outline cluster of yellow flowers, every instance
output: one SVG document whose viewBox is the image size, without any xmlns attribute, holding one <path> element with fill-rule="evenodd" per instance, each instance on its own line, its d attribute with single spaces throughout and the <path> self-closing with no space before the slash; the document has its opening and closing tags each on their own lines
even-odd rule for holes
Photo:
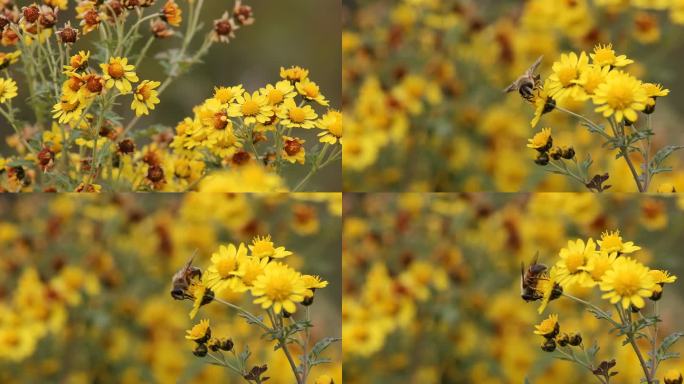
<svg viewBox="0 0 684 384">
<path fill-rule="evenodd" d="M 174 288 L 171 295 L 176 299 L 191 299 L 194 304 L 189 316 L 195 317 L 201 306 L 217 301 L 238 312 L 249 323 L 259 327 L 267 339 L 277 341 L 276 349 L 282 349 L 290 364 L 298 384 L 306 383 L 311 367 L 323 363 L 319 356 L 335 339 L 322 339 L 311 350 L 308 344 L 310 338 L 309 329 L 313 327 L 310 321 L 308 307 L 313 304 L 315 290 L 324 288 L 329 284 L 318 276 L 302 274 L 283 262 L 292 252 L 273 244 L 270 235 L 263 237 L 256 236 L 250 246 L 229 244 L 220 246 L 219 250 L 212 254 L 210 266 L 204 271 L 188 264 L 174 278 Z M 235 344 L 230 340 L 212 337 L 209 321 L 205 319 L 188 330 L 186 338 L 195 342 L 194 354 L 199 357 L 208 356 L 250 382 L 261 383 L 268 378 L 261 376 L 268 370 L 268 364 L 256 365 L 247 370 L 248 353 L 234 354 L 232 361 L 224 356 L 222 351 L 231 352 Z M 270 326 L 259 316 L 218 297 L 225 297 L 230 293 L 238 295 L 248 291 L 270 320 Z M 297 365 L 290 351 L 293 346 L 302 349 L 301 362 Z M 294 319 L 298 304 L 307 308 L 305 317 L 300 320 Z"/>
<path fill-rule="evenodd" d="M 173 0 L 167 0 L 160 5 L 154 0 L 117 1 L 80 0 L 73 9 L 78 26 L 59 22 L 60 10 L 69 10 L 67 1 L 47 1 L 22 7 L 12 2 L 0 3 L 0 27 L 2 46 L 15 47 L 13 52 L 0 52 L 0 69 L 4 70 L 4 77 L 0 79 L 0 113 L 15 131 L 6 141 L 18 155 L 0 158 L 0 168 L 4 171 L 0 181 L 0 188 L 11 192 L 41 190 L 55 191 L 98 192 L 102 190 L 139 190 L 162 189 L 183 190 L 193 185 L 187 179 L 197 181 L 196 172 L 205 168 L 196 164 L 195 157 L 172 160 L 182 180 L 168 187 L 157 149 L 168 146 L 172 132 L 141 135 L 134 129 L 140 118 L 150 113 L 160 102 L 160 95 L 181 75 L 200 60 L 215 43 L 228 43 L 240 28 L 254 23 L 252 8 L 236 0 L 231 12 L 227 11 L 204 33 L 200 17 L 205 1 L 187 1 L 184 10 Z M 164 71 L 162 80 L 140 80 L 137 71 L 156 40 L 179 38 L 181 47 L 167 49 L 156 56 Z M 13 105 L 12 101 L 19 93 L 16 82 L 10 75 L 10 71 L 24 74 L 27 89 L 24 105 Z M 99 32 L 92 40 L 94 48 L 82 49 L 70 54 L 84 35 Z M 119 110 L 120 96 L 131 94 L 130 111 Z M 26 122 L 21 120 L 26 114 L 16 107 L 28 107 L 33 113 L 34 121 Z M 138 151 L 138 136 L 153 140 Z M 181 37 L 177 35 L 175 29 L 185 23 L 186 29 Z M 203 34 L 203 42 L 194 49 L 194 44 Z M 142 31 L 148 21 L 149 31 Z M 51 107 L 52 120 L 47 113 Z"/>
<path fill-rule="evenodd" d="M 662 298 L 664 285 L 676 282 L 677 277 L 664 270 L 650 269 L 632 256 L 642 248 L 629 241 L 623 241 L 619 231 L 605 231 L 599 240 L 595 241 L 590 237 L 586 242 L 581 239 L 568 241 L 568 246 L 559 251 L 560 260 L 547 271 L 544 265 L 534 264 L 522 275 L 523 297 L 526 301 L 541 301 L 539 313 L 543 312 L 551 300 L 565 296 L 584 305 L 597 318 L 609 322 L 618 335 L 625 337 L 625 344 L 631 345 L 643 369 L 643 380 L 649 383 L 656 383 L 657 369 L 661 361 L 674 357 L 666 353 L 682 334 L 677 332 L 658 343 L 657 334 L 659 318 L 658 307 L 654 305 L 654 314 L 646 316 L 646 298 L 655 303 Z M 615 359 L 594 362 L 599 347 L 595 346 L 585 350 L 580 333 L 559 333 L 558 314 L 552 314 L 537 326 L 534 333 L 545 337 L 541 349 L 547 352 L 557 351 L 563 359 L 572 361 L 591 371 L 602 383 L 609 383 L 611 377 L 619 373 L 609 371 L 617 364 Z M 590 296 L 586 290 L 597 286 L 602 293 L 601 297 L 614 306 L 618 316 L 616 320 L 609 311 L 565 292 L 579 288 L 584 290 L 583 295 Z M 652 349 L 649 362 L 644 361 L 644 354 L 636 339 L 647 338 Z M 586 354 L 582 359 L 572 351 L 572 347 L 580 347 Z M 647 337 L 641 329 L 651 329 L 652 331 Z M 633 314 L 638 314 L 639 318 L 634 318 Z"/>
<path fill-rule="evenodd" d="M 36 350 L 38 343 L 49 335 L 58 335 L 67 328 L 69 320 L 68 308 L 82 306 L 87 297 L 98 295 L 100 288 L 100 283 L 96 275 L 74 265 L 65 265 L 48 281 L 44 281 L 35 268 L 31 267 L 25 269 L 17 281 L 16 288 L 10 293 L 11 300 L 0 300 L 0 360 L 19 362 L 32 355 Z"/>
<path fill-rule="evenodd" d="M 260 174 L 254 181 L 237 184 L 222 182 L 225 190 L 247 185 L 266 191 L 276 191 L 287 188 L 286 183 L 278 178 L 287 163 L 301 165 L 308 161 L 309 174 L 292 188 L 298 191 L 320 169 L 341 159 L 342 115 L 338 110 L 328 109 L 319 117 L 315 106 L 328 107 L 329 102 L 315 82 L 310 79 L 308 70 L 297 66 L 288 68 L 281 68 L 280 73 L 281 80 L 273 84 L 269 84 L 251 93 L 245 90 L 242 85 L 215 88 L 213 96 L 193 109 L 194 116 L 179 123 L 169 147 L 173 150 L 171 168 L 176 170 L 173 174 L 184 182 L 191 184 L 197 181 L 204 173 L 207 164 L 217 164 L 221 167 L 237 168 L 242 167 Z M 317 137 L 322 146 L 311 146 L 308 153 L 305 144 L 306 140 L 295 133 L 320 128 Z M 258 179 L 274 179 L 273 183 L 259 183 Z M 266 168 L 261 171 L 255 169 L 260 166 Z"/>
<path fill-rule="evenodd" d="M 361 189 L 429 191 L 446 190 L 457 191 L 584 190 L 598 172 L 585 175 L 573 168 L 574 156 L 566 159 L 561 156 L 562 147 L 571 148 L 585 160 L 590 156 L 594 165 L 610 175 L 611 190 L 634 191 L 633 176 L 625 161 L 618 161 L 593 139 L 589 131 L 573 129 L 575 116 L 552 113 L 545 122 L 554 132 L 560 146 L 544 156 L 555 160 L 547 167 L 529 167 L 527 158 L 520 155 L 520 147 L 529 136 L 528 117 L 515 98 L 503 98 L 499 91 L 523 73 L 541 55 L 551 64 L 551 58 L 563 57 L 556 66 L 560 72 L 553 91 L 566 100 L 557 105 L 577 114 L 582 106 L 573 93 L 583 85 L 597 87 L 596 78 L 608 76 L 610 80 L 594 99 L 600 112 L 617 116 L 648 110 L 649 100 L 666 92 L 655 85 L 643 87 L 647 97 L 637 90 L 632 107 L 614 109 L 617 95 L 610 93 L 624 86 L 627 93 L 635 90 L 636 78 L 642 78 L 647 69 L 651 79 L 662 81 L 672 66 L 672 60 L 656 57 L 634 41 L 647 43 L 676 41 L 684 30 L 659 16 L 668 8 L 674 24 L 682 21 L 674 16 L 679 8 L 673 1 L 558 1 L 532 0 L 517 4 L 515 13 L 506 3 L 485 4 L 453 1 L 421 1 L 409 0 L 394 2 L 375 0 L 348 9 L 342 39 L 343 63 L 343 110 L 352 140 L 346 140 L 343 171 L 347 188 Z M 677 168 L 682 158 L 673 156 L 655 169 L 673 168 L 675 172 L 661 174 L 651 190 L 668 191 L 679 184 L 682 174 Z M 630 55 L 649 56 L 648 66 L 638 63 L 629 67 L 617 66 L 629 61 L 605 45 L 611 36 L 617 36 L 615 50 L 629 50 Z M 581 77 L 572 74 L 574 60 L 591 69 Z M 580 51 L 592 46 L 598 47 L 593 55 L 561 54 L 565 50 Z M 654 119 L 655 132 L 669 131 L 668 120 Z M 645 132 L 647 122 L 643 119 L 626 130 L 628 136 L 637 128 Z M 539 97 L 537 115 L 550 110 L 551 105 Z M 571 178 L 553 174 L 545 178 L 539 176 L 552 168 Z M 641 154 L 630 152 L 631 162 L 643 160 Z M 639 181 L 644 189 L 652 184 L 645 177 Z M 592 55 L 601 63 L 595 66 L 589 59 Z M 565 167 L 577 176 L 571 177 Z M 655 159 L 655 150 L 649 157 Z"/>
</svg>

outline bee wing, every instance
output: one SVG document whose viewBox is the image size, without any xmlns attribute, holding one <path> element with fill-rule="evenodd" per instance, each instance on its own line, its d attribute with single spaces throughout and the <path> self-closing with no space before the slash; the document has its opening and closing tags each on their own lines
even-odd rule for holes
<svg viewBox="0 0 684 384">
<path fill-rule="evenodd" d="M 509 93 L 509 92 L 517 90 L 519 86 L 518 84 L 519 82 L 520 81 L 516 80 L 503 90 L 503 93 Z"/>
<path fill-rule="evenodd" d="M 532 260 L 530 266 L 538 264 L 539 256 L 539 251 L 537 251 L 534 256 Z"/>
<path fill-rule="evenodd" d="M 543 58 L 543 55 L 539 57 L 538 58 L 530 67 L 526 72 L 525 75 L 528 77 L 533 77 Z"/>
<path fill-rule="evenodd" d="M 188 261 L 183 269 L 184 270 L 186 270 L 191 266 L 198 251 L 199 250 L 195 249 L 190 257 Z"/>
</svg>

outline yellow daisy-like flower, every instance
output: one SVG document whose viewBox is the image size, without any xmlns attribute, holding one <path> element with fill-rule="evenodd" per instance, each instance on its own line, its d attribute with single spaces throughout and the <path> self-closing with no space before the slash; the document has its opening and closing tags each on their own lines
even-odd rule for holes
<svg viewBox="0 0 684 384">
<path fill-rule="evenodd" d="M 287 98 L 278 110 L 277 117 L 281 119 L 280 121 L 282 125 L 291 128 L 302 128 L 307 129 L 314 128 L 316 125 L 318 116 L 311 106 L 308 105 L 298 106 L 295 102 L 293 98 Z"/>
<path fill-rule="evenodd" d="M 60 123 L 65 124 L 75 122 L 80 119 L 84 106 L 78 99 L 74 101 L 70 101 L 69 98 L 62 97 L 61 101 L 57 103 L 53 107 L 53 118 L 58 120 Z"/>
<path fill-rule="evenodd" d="M 603 45 L 599 44 L 594 49 L 594 53 L 590 54 L 591 59 L 593 64 L 600 66 L 622 67 L 633 63 L 635 61 L 628 59 L 626 55 L 622 55 L 616 56 L 615 52 L 612 48 L 612 44 Z"/>
<path fill-rule="evenodd" d="M 620 235 L 620 230 L 614 231 L 605 231 L 601 236 L 601 240 L 598 240 L 597 242 L 601 249 L 601 251 L 610 253 L 615 252 L 623 254 L 627 254 L 632 253 L 641 249 L 639 246 L 635 246 L 633 242 L 623 242 L 622 238 Z"/>
<path fill-rule="evenodd" d="M 274 244 L 271 240 L 271 235 L 266 236 L 262 237 L 256 236 L 252 241 L 252 245 L 248 246 L 253 256 L 259 258 L 271 258 L 275 259 L 284 258 L 293 254 L 285 249 L 285 247 L 274 247 Z"/>
<path fill-rule="evenodd" d="M 534 334 L 540 335 L 546 338 L 553 338 L 558 334 L 559 330 L 558 315 L 556 314 L 551 314 L 539 324 L 535 325 L 535 329 Z"/>
<path fill-rule="evenodd" d="M 264 273 L 257 278 L 252 289 L 252 295 L 256 297 L 254 304 L 260 304 L 263 309 L 268 309 L 272 307 L 276 314 L 281 313 L 283 309 L 289 313 L 296 313 L 296 304 L 303 301 L 307 293 L 307 289 L 304 284 L 302 277 L 298 272 L 286 265 L 278 262 L 268 264 L 264 271 Z"/>
<path fill-rule="evenodd" d="M 245 91 L 242 85 L 227 87 L 218 87 L 214 88 L 214 94 L 213 98 L 218 101 L 222 104 L 227 104 L 235 101 L 237 97 L 242 95 Z"/>
<path fill-rule="evenodd" d="M 144 80 L 137 87 L 132 100 L 131 109 L 135 111 L 136 116 L 146 115 L 149 114 L 149 110 L 154 110 L 155 105 L 159 103 L 158 93 L 155 89 L 160 86 L 160 82 Z"/>
<path fill-rule="evenodd" d="M 209 288 L 219 295 L 227 288 L 235 292 L 243 292 L 247 289 L 242 282 L 240 276 L 240 262 L 247 254 L 247 249 L 241 242 L 237 248 L 232 243 L 227 246 L 221 245 L 218 252 L 213 253 L 211 259 L 212 265 L 207 269 L 203 275 L 203 283 Z"/>
<path fill-rule="evenodd" d="M 170 25 L 176 27 L 180 26 L 182 19 L 182 11 L 178 5 L 176 4 L 174 0 L 168 0 L 163 7 L 161 11 L 161 18 L 165 21 Z"/>
<path fill-rule="evenodd" d="M 323 143 L 327 143 L 333 145 L 337 143 L 341 138 L 343 134 L 342 113 L 336 110 L 328 110 L 318 122 L 318 127 L 325 131 L 318 133 L 319 141 Z"/>
<path fill-rule="evenodd" d="M 0 103 L 4 103 L 14 98 L 18 95 L 17 90 L 17 84 L 13 79 L 9 78 L 0 78 Z"/>
<path fill-rule="evenodd" d="M 588 261 L 596 254 L 596 243 L 590 238 L 586 243 L 581 239 L 574 241 L 570 240 L 567 247 L 560 250 L 559 255 L 561 259 L 557 262 L 556 266 L 558 274 L 558 282 L 563 288 L 567 288 L 576 284 L 586 287 L 592 287 L 594 283 L 590 273 L 586 270 Z"/>
<path fill-rule="evenodd" d="M 548 275 L 543 279 L 539 279 L 535 288 L 542 296 L 538 309 L 538 313 L 541 314 L 544 312 L 550 301 L 555 288 L 558 283 L 557 279 L 558 279 L 557 269 L 554 265 L 550 270 Z"/>
<path fill-rule="evenodd" d="M 670 275 L 668 271 L 662 270 L 650 270 L 649 272 L 655 283 L 658 284 L 673 283 L 677 280 L 677 276 L 673 275 Z"/>
<path fill-rule="evenodd" d="M 638 308 L 643 308 L 645 304 L 644 298 L 648 298 L 653 294 L 656 284 L 649 272 L 648 268 L 631 258 L 625 257 L 620 257 L 615 260 L 611 269 L 605 273 L 600 284 L 600 290 L 607 292 L 602 295 L 602 298 L 607 299 L 613 304 L 620 303 L 623 309 L 627 309 L 632 305 Z"/>
<path fill-rule="evenodd" d="M 202 319 L 198 324 L 194 325 L 191 329 L 186 331 L 187 335 L 185 337 L 186 339 L 195 341 L 199 343 L 205 342 L 211 338 L 211 331 L 210 324 L 208 319 Z"/>
<path fill-rule="evenodd" d="M 599 85 L 595 92 L 593 99 L 594 103 L 598 106 L 595 110 L 602 113 L 604 117 L 614 116 L 615 120 L 619 122 L 625 118 L 633 122 L 638 119 L 637 111 L 644 111 L 648 99 L 640 81 L 625 72 L 616 70 L 610 72 L 606 77 L 605 82 Z"/>
<path fill-rule="evenodd" d="M 296 83 L 297 90 L 306 100 L 314 101 L 321 105 L 326 106 L 329 104 L 324 95 L 320 93 L 320 89 L 318 85 L 314 82 L 307 78 L 306 78 Z"/>
<path fill-rule="evenodd" d="M 67 74 L 84 70 L 88 67 L 88 64 L 90 56 L 90 52 L 81 50 L 76 54 L 72 56 L 69 60 L 69 64 L 64 66 L 64 73 L 68 73 Z"/>
<path fill-rule="evenodd" d="M 682 374 L 678 371 L 674 369 L 669 369 L 665 374 L 664 379 L 663 377 L 664 383 L 665 384 L 680 384 L 683 382 L 683 378 Z"/>
<path fill-rule="evenodd" d="M 591 65 L 586 70 L 582 72 L 579 79 L 577 83 L 583 87 L 587 97 L 594 95 L 596 90 L 600 84 L 604 83 L 607 76 L 610 71 L 610 66 L 605 66 Z"/>
<path fill-rule="evenodd" d="M 647 103 L 647 108 L 652 110 L 655 105 L 657 97 L 661 97 L 669 95 L 669 89 L 663 89 L 662 84 L 650 83 L 643 83 L 642 86 L 648 98 Z"/>
<path fill-rule="evenodd" d="M 527 147 L 529 148 L 538 149 L 536 150 L 547 148 L 551 146 L 552 142 L 551 129 L 549 128 L 542 128 L 541 132 L 536 133 L 531 139 L 528 139 Z"/>
<path fill-rule="evenodd" d="M 235 117 L 242 117 L 246 125 L 251 125 L 257 123 L 265 123 L 271 120 L 274 115 L 273 106 L 269 105 L 266 97 L 257 91 L 250 94 L 247 92 L 235 98 L 235 103 L 231 104 L 228 109 L 228 116 Z"/>
<path fill-rule="evenodd" d="M 200 281 L 193 281 L 189 287 L 188 286 L 188 291 L 193 298 L 193 307 L 189 315 L 191 319 L 194 319 L 199 310 L 203 303 L 204 297 L 207 292 L 208 288 Z"/>
<path fill-rule="evenodd" d="M 585 52 L 581 52 L 579 58 L 576 53 L 572 52 L 568 54 L 561 54 L 561 60 L 554 63 L 552 67 L 553 72 L 545 82 L 544 87 L 553 98 L 559 102 L 561 102 L 568 98 L 579 100 L 583 100 L 586 96 L 584 89 L 578 83 L 582 73 L 588 68 L 588 57 Z"/>
<path fill-rule="evenodd" d="M 328 286 L 328 282 L 315 275 L 303 275 L 302 278 L 304 282 L 304 285 L 308 291 L 307 294 L 308 297 L 313 296 L 315 290 L 318 289 L 324 288 Z"/>
<path fill-rule="evenodd" d="M 533 118 L 530 123 L 533 128 L 536 127 L 539 122 L 542 115 L 546 113 L 551 112 L 555 107 L 556 103 L 554 99 L 548 95 L 548 93 L 544 87 L 538 90 L 534 98 L 533 105 L 534 103 L 535 112 Z"/>
<path fill-rule="evenodd" d="M 288 99 L 294 98 L 297 94 L 294 87 L 290 81 L 286 80 L 283 80 L 276 83 L 275 86 L 267 83 L 266 87 L 260 90 L 261 94 L 266 96 L 270 105 L 276 106 L 281 104 Z"/>
<path fill-rule="evenodd" d="M 295 82 L 298 82 L 308 78 L 309 72 L 307 69 L 302 68 L 298 66 L 293 66 L 289 68 L 280 67 L 280 74 L 281 78 Z"/>
<path fill-rule="evenodd" d="M 105 81 L 105 87 L 109 89 L 116 87 L 122 94 L 126 94 L 132 91 L 132 83 L 138 82 L 139 79 L 135 72 L 135 66 L 128 64 L 128 59 L 120 57 L 111 57 L 108 63 L 99 64 L 103 71 L 103 78 Z"/>
<path fill-rule="evenodd" d="M 256 280 L 264 271 L 269 262 L 269 258 L 265 257 L 264 258 L 260 258 L 253 256 L 248 256 L 243 259 L 240 263 L 240 267 L 239 273 L 243 282 L 245 286 L 251 288 Z"/>
<path fill-rule="evenodd" d="M 601 252 L 595 254 L 589 257 L 585 270 L 588 272 L 595 283 L 593 285 L 598 284 L 602 279 L 604 275 L 607 271 L 611 269 L 612 265 L 618 256 L 618 252 L 607 252 L 601 249 Z"/>
<path fill-rule="evenodd" d="M 21 55 L 21 51 L 17 50 L 18 51 L 10 52 L 0 52 L 0 69 L 4 69 L 8 67 L 12 64 L 16 63 Z"/>
<path fill-rule="evenodd" d="M 282 158 L 291 163 L 295 163 L 304 164 L 305 160 L 305 149 L 303 145 L 305 140 L 295 137 L 283 136 L 283 148 L 281 152 Z"/>
</svg>

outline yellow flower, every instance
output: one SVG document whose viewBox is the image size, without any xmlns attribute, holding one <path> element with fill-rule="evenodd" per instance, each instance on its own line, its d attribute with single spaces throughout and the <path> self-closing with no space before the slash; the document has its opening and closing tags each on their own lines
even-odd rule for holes
<svg viewBox="0 0 684 384">
<path fill-rule="evenodd" d="M 271 120 L 274 115 L 273 106 L 268 104 L 268 99 L 257 91 L 250 94 L 247 92 L 235 98 L 235 103 L 231 104 L 228 109 L 228 116 L 235 117 L 242 117 L 246 125 L 250 125 L 256 123 L 265 123 Z"/>
<path fill-rule="evenodd" d="M 260 259 L 260 258 L 253 256 L 245 257 L 240 263 L 240 267 L 239 273 L 241 277 L 242 281 L 246 287 L 252 287 L 257 278 L 262 274 L 269 262 L 269 258 L 265 257 Z"/>
<path fill-rule="evenodd" d="M 232 243 L 227 246 L 221 245 L 218 252 L 213 253 L 211 259 L 212 265 L 207 269 L 203 275 L 203 283 L 209 288 L 219 295 L 227 288 L 235 292 L 243 292 L 247 289 L 242 282 L 240 276 L 239 268 L 240 260 L 245 257 L 247 253 L 247 249 L 241 242 L 237 248 Z"/>
<path fill-rule="evenodd" d="M 163 7 L 161 11 L 161 18 L 169 24 L 169 25 L 177 27 L 181 25 L 182 19 L 182 11 L 178 5 L 176 4 L 174 0 L 168 0 Z"/>
<path fill-rule="evenodd" d="M 282 178 L 275 173 L 269 172 L 262 166 L 251 162 L 250 164 L 226 171 L 212 173 L 203 179 L 198 188 L 200 192 L 220 193 L 233 192 L 231 193 L 248 192 L 283 192 L 288 190 Z"/>
<path fill-rule="evenodd" d="M 535 325 L 535 329 L 534 334 L 540 335 L 546 338 L 553 338 L 558 334 L 559 330 L 558 315 L 556 314 L 550 314 L 547 319 L 544 319 L 539 325 Z"/>
<path fill-rule="evenodd" d="M 324 106 L 328 106 L 328 102 L 324 96 L 324 95 L 320 93 L 320 88 L 316 83 L 306 78 L 296 83 L 296 87 L 298 91 L 305 99 L 317 102 L 319 104 Z"/>
<path fill-rule="evenodd" d="M 325 131 L 318 133 L 319 140 L 320 142 L 334 145 L 340 140 L 343 134 L 342 113 L 336 110 L 328 110 L 318 122 L 318 126 Z"/>
<path fill-rule="evenodd" d="M 645 304 L 644 298 L 648 298 L 652 295 L 656 285 L 650 273 L 648 268 L 633 259 L 626 257 L 621 257 L 616 259 L 611 269 L 605 273 L 600 284 L 600 289 L 606 292 L 601 297 L 605 299 L 609 299 L 612 304 L 621 303 L 622 309 L 627 309 L 632 305 L 638 308 L 643 308 Z"/>
<path fill-rule="evenodd" d="M 293 254 L 285 249 L 285 247 L 274 247 L 274 244 L 271 240 L 271 235 L 266 236 L 262 237 L 257 236 L 252 240 L 252 244 L 248 247 L 254 257 L 261 258 L 275 258 L 273 259 L 284 258 Z"/>
<path fill-rule="evenodd" d="M 673 275 L 670 275 L 668 271 L 662 270 L 650 270 L 649 273 L 653 279 L 656 284 L 673 283 L 677 280 L 677 276 Z"/>
<path fill-rule="evenodd" d="M 12 99 L 18 95 L 17 90 L 17 84 L 13 79 L 9 78 L 0 78 L 0 103 L 4 103 L 7 101 Z"/>
<path fill-rule="evenodd" d="M 131 109 L 135 111 L 136 116 L 146 115 L 149 114 L 149 110 L 154 110 L 155 104 L 159 104 L 158 92 L 154 89 L 160 86 L 160 82 L 144 80 L 137 87 L 132 100 Z"/>
<path fill-rule="evenodd" d="M 260 304 L 263 309 L 268 309 L 272 307 L 276 314 L 281 313 L 283 309 L 289 313 L 296 313 L 296 304 L 303 301 L 307 292 L 304 281 L 299 273 L 288 266 L 278 262 L 268 264 L 264 271 L 264 273 L 257 278 L 252 289 L 253 296 L 257 297 L 254 301 L 255 304 Z"/>
<path fill-rule="evenodd" d="M 601 240 L 596 241 L 600 247 L 601 251 L 610 253 L 615 252 L 619 253 L 624 254 L 632 253 L 641 249 L 639 246 L 635 246 L 633 242 L 623 242 L 619 230 L 610 232 L 606 231 L 601 235 Z"/>
<path fill-rule="evenodd" d="M 305 140 L 299 138 L 295 138 L 287 136 L 283 136 L 283 148 L 281 154 L 282 158 L 291 163 L 295 163 L 304 164 L 305 160 L 305 150 L 303 145 Z"/>
<path fill-rule="evenodd" d="M 586 243 L 581 239 L 574 241 L 568 241 L 568 247 L 560 250 L 559 255 L 561 259 L 557 262 L 556 267 L 558 271 L 558 282 L 563 288 L 567 288 L 576 284 L 586 287 L 592 287 L 594 283 L 589 272 L 586 270 L 588 261 L 596 254 L 596 243 L 590 238 Z"/>
<path fill-rule="evenodd" d="M 198 324 L 194 325 L 191 329 L 186 331 L 187 335 L 185 337 L 186 339 L 195 341 L 199 343 L 203 343 L 207 341 L 211 338 L 211 330 L 210 325 L 208 319 L 202 319 Z"/>
<path fill-rule="evenodd" d="M 586 266 L 585 270 L 588 271 L 591 277 L 595 283 L 592 285 L 595 285 L 601 281 L 605 273 L 606 272 L 611 269 L 612 265 L 618 256 L 618 252 L 607 252 L 602 249 L 601 252 L 595 254 L 590 256 Z"/>
<path fill-rule="evenodd" d="M 21 51 L 17 50 L 18 51 L 10 52 L 0 52 L 0 69 L 4 69 L 8 67 L 12 64 L 16 63 L 21 55 Z"/>
<path fill-rule="evenodd" d="M 307 105 L 302 106 L 298 106 L 295 102 L 293 98 L 287 98 L 279 109 L 277 115 L 282 125 L 291 128 L 303 128 L 308 129 L 316 127 L 316 120 L 318 116 L 311 106 Z"/>
<path fill-rule="evenodd" d="M 614 116 L 615 120 L 619 122 L 625 118 L 633 122 L 638 119 L 637 111 L 643 111 L 648 100 L 644 89 L 640 81 L 625 72 L 616 70 L 609 73 L 606 77 L 605 82 L 599 85 L 595 92 L 593 99 L 594 103 L 598 106 L 595 110 L 602 113 L 604 117 Z"/>
<path fill-rule="evenodd" d="M 69 60 L 69 65 L 64 65 L 64 73 L 69 74 L 73 72 L 76 72 L 84 70 L 88 67 L 88 63 L 90 56 L 90 52 L 81 50 L 76 54 L 72 56 Z"/>
<path fill-rule="evenodd" d="M 214 88 L 214 94 L 213 98 L 220 102 L 222 104 L 227 104 L 233 102 L 237 97 L 242 95 L 245 91 L 242 85 L 227 87 L 218 87 Z"/>
<path fill-rule="evenodd" d="M 549 272 L 548 276 L 543 279 L 539 279 L 535 288 L 537 292 L 541 293 L 542 297 L 540 304 L 538 308 L 538 313 L 542 314 L 548 305 L 553 295 L 555 290 L 559 290 L 563 288 L 557 287 L 558 283 L 558 276 L 557 269 L 554 265 Z"/>
<path fill-rule="evenodd" d="M 648 98 L 647 103 L 646 101 L 647 106 L 645 109 L 644 113 L 648 113 L 653 111 L 655 107 L 657 97 L 667 96 L 669 93 L 669 89 L 663 89 L 662 84 L 648 83 L 643 83 L 642 86 Z"/>
<path fill-rule="evenodd" d="M 530 139 L 528 141 L 527 147 L 539 150 L 546 149 L 550 148 L 552 144 L 552 139 L 551 132 L 550 128 L 542 128 L 541 132 L 537 133 Z"/>
<path fill-rule="evenodd" d="M 60 123 L 65 124 L 75 122 L 80 119 L 84 106 L 78 99 L 72 102 L 68 98 L 62 97 L 61 101 L 57 103 L 53 106 L 53 118 L 58 120 Z"/>
<path fill-rule="evenodd" d="M 132 91 L 132 83 L 138 82 L 139 79 L 135 72 L 135 66 L 128 64 L 128 59 L 119 57 L 111 57 L 108 63 L 99 64 L 103 71 L 103 78 L 105 81 L 105 85 L 108 90 L 115 86 L 123 95 Z"/>
<path fill-rule="evenodd" d="M 554 99 L 548 95 L 548 93 L 545 88 L 542 87 L 535 95 L 533 105 L 534 103 L 535 111 L 533 118 L 530 123 L 531 127 L 536 127 L 542 115 L 546 113 L 551 112 L 555 107 L 556 103 Z"/>
<path fill-rule="evenodd" d="M 302 275 L 302 279 L 304 283 L 305 288 L 308 290 L 307 295 L 309 297 L 313 296 L 316 289 L 324 288 L 328 286 L 328 281 L 322 280 L 319 276 L 311 275 Z"/>
<path fill-rule="evenodd" d="M 562 54 L 560 61 L 554 63 L 552 67 L 553 72 L 545 82 L 544 87 L 553 98 L 559 102 L 563 102 L 566 98 L 570 97 L 571 99 L 582 100 L 586 97 L 585 91 L 578 83 L 582 73 L 588 68 L 588 58 L 585 52 L 581 52 L 579 57 L 573 52 L 566 54 Z"/>
<path fill-rule="evenodd" d="M 294 87 L 290 81 L 286 80 L 278 81 L 275 86 L 268 84 L 260 90 L 261 94 L 266 96 L 270 105 L 276 106 L 281 104 L 288 99 L 294 98 L 297 94 Z"/>
<path fill-rule="evenodd" d="M 604 83 L 607 76 L 611 68 L 608 66 L 601 67 L 597 65 L 590 65 L 580 76 L 578 82 L 584 89 L 588 97 L 593 95 L 600 84 Z"/>
<path fill-rule="evenodd" d="M 191 319 L 194 319 L 200 308 L 204 304 L 205 293 L 206 295 L 208 290 L 210 294 L 211 292 L 201 281 L 193 280 L 188 288 L 188 291 L 193 298 L 193 307 L 189 315 Z"/>
<path fill-rule="evenodd" d="M 626 55 L 622 55 L 616 56 L 615 52 L 612 48 L 612 44 L 603 45 L 599 44 L 594 49 L 594 53 L 590 54 L 591 59 L 593 64 L 600 66 L 622 67 L 633 63 L 633 60 L 627 58 Z"/>
<path fill-rule="evenodd" d="M 305 69 L 298 66 L 293 66 L 287 69 L 283 67 L 280 68 L 280 74 L 281 78 L 295 82 L 298 82 L 308 78 L 309 71 Z"/>
<path fill-rule="evenodd" d="M 664 384 L 682 384 L 683 380 L 682 374 L 678 371 L 674 369 L 671 369 L 666 372 L 663 381 L 664 379 Z"/>
</svg>

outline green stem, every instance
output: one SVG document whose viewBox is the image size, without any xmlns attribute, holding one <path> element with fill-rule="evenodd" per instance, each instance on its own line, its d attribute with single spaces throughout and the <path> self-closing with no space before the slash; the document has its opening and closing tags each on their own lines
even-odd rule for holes
<svg viewBox="0 0 684 384">
<path fill-rule="evenodd" d="M 236 305 L 226 301 L 214 297 L 214 301 L 218 302 L 227 306 L 237 311 L 254 323 L 258 325 L 263 329 L 267 331 L 271 331 L 271 328 L 269 327 L 258 318 L 254 315 L 248 311 Z"/>
</svg>

